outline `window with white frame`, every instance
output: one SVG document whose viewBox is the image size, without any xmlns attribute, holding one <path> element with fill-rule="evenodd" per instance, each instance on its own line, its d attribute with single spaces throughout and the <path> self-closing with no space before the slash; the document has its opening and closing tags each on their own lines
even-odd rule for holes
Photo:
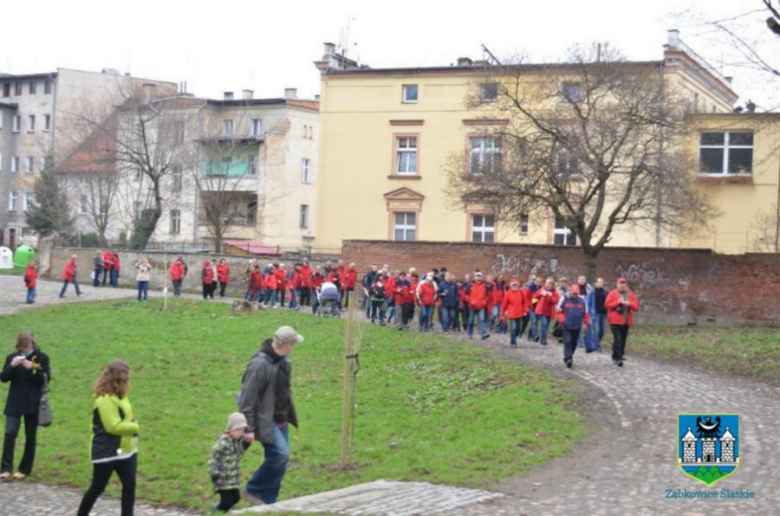
<svg viewBox="0 0 780 516">
<path fill-rule="evenodd" d="M 300 229 L 308 229 L 309 225 L 309 205 L 300 205 L 300 223 L 299 225 Z"/>
<path fill-rule="evenodd" d="M 20 160 L 19 156 L 12 156 L 11 161 L 11 171 L 12 173 L 19 172 L 20 164 Z"/>
<path fill-rule="evenodd" d="M 582 98 L 582 84 L 579 82 L 564 82 L 562 87 L 563 93 L 564 98 L 571 102 L 579 102 Z"/>
<path fill-rule="evenodd" d="M 50 131 L 51 129 L 51 115 L 47 114 L 45 115 L 44 116 L 44 131 Z"/>
<path fill-rule="evenodd" d="M 418 103 L 418 84 L 410 84 L 402 86 L 403 94 L 403 103 Z"/>
<path fill-rule="evenodd" d="M 36 117 L 35 115 L 28 115 L 28 132 L 33 132 L 35 131 L 35 127 Z"/>
<path fill-rule="evenodd" d="M 8 210 L 11 211 L 16 211 L 17 209 L 18 197 L 18 192 L 16 191 L 10 191 L 9 194 L 9 206 Z"/>
<path fill-rule="evenodd" d="M 250 155 L 249 160 L 249 174 L 254 176 L 258 174 L 259 165 L 259 161 L 258 156 L 253 154 L 254 155 Z"/>
<path fill-rule="evenodd" d="M 182 122 L 176 122 L 174 126 L 174 135 L 176 144 L 182 144 L 185 139 L 185 124 Z"/>
<path fill-rule="evenodd" d="M 79 202 L 79 212 L 82 214 L 87 214 L 88 212 L 88 199 L 87 195 L 80 195 Z"/>
<path fill-rule="evenodd" d="M 257 119 L 252 119 L 252 135 L 256 137 L 260 137 L 263 136 L 263 126 L 262 119 L 256 118 Z"/>
<path fill-rule="evenodd" d="M 310 170 L 310 159 L 302 158 L 301 175 L 301 182 L 305 184 L 311 183 Z"/>
<path fill-rule="evenodd" d="M 401 175 L 415 175 L 418 173 L 417 158 L 418 142 L 417 137 L 411 136 L 396 137 L 396 174 Z"/>
<path fill-rule="evenodd" d="M 576 156 L 566 148 L 559 146 L 555 152 L 555 173 L 559 176 L 566 177 L 577 176 L 579 169 L 579 164 Z"/>
<path fill-rule="evenodd" d="M 27 156 L 26 159 L 26 172 L 31 174 L 34 170 L 34 156 Z"/>
<path fill-rule="evenodd" d="M 223 120 L 223 136 L 227 137 L 231 137 L 233 134 L 233 120 L 231 119 L 225 119 L 227 120 Z"/>
<path fill-rule="evenodd" d="M 47 159 L 45 156 L 40 158 L 40 170 L 43 171 L 46 169 L 47 163 Z"/>
<path fill-rule="evenodd" d="M 559 245 L 572 246 L 576 245 L 576 236 L 571 229 L 566 226 L 563 219 L 556 217 L 554 224 L 554 245 Z"/>
<path fill-rule="evenodd" d="M 51 94 L 52 92 L 53 81 L 48 80 L 44 82 L 44 93 L 47 94 Z"/>
<path fill-rule="evenodd" d="M 495 235 L 495 220 L 493 215 L 483 214 L 472 214 L 472 242 L 483 243 L 493 243 Z"/>
<path fill-rule="evenodd" d="M 17 115 L 13 117 L 12 128 L 13 132 L 20 132 L 21 128 L 21 116 Z"/>
<path fill-rule="evenodd" d="M 14 94 L 17 96 L 21 96 L 22 94 L 22 90 L 23 86 L 22 83 L 15 83 L 14 88 Z"/>
<path fill-rule="evenodd" d="M 704 132 L 700 134 L 700 154 L 699 173 L 707 175 L 752 175 L 754 133 L 741 131 L 739 132 Z"/>
<path fill-rule="evenodd" d="M 170 210 L 170 234 L 178 235 L 181 231 L 181 210 Z"/>
<path fill-rule="evenodd" d="M 470 161 L 469 170 L 471 174 L 479 174 L 496 172 L 500 170 L 501 162 L 501 148 L 500 139 L 493 137 L 472 137 L 470 140 Z"/>
<path fill-rule="evenodd" d="M 182 165 L 174 165 L 173 169 L 172 178 L 172 189 L 174 193 L 182 192 L 183 187 L 183 180 Z"/>
<path fill-rule="evenodd" d="M 32 191 L 25 191 L 24 204 L 24 211 L 26 211 L 30 209 L 33 203 L 34 197 L 34 195 Z"/>
<path fill-rule="evenodd" d="M 10 97 L 11 85 L 10 83 L 5 83 L 1 86 L 3 87 L 2 94 L 3 97 Z"/>
<path fill-rule="evenodd" d="M 412 241 L 416 240 L 416 212 L 396 212 L 393 214 L 394 220 L 394 241 Z"/>
<path fill-rule="evenodd" d="M 304 139 L 308 139 L 309 131 L 309 127 L 306 125 L 304 125 L 303 128 L 304 135 L 303 136 Z"/>
<path fill-rule="evenodd" d="M 29 94 L 36 94 L 37 90 L 37 83 L 34 81 L 33 81 L 29 83 Z"/>
<path fill-rule="evenodd" d="M 481 85 L 481 102 L 493 102 L 497 101 L 498 97 L 498 83 L 486 83 Z"/>
<path fill-rule="evenodd" d="M 519 221 L 519 231 L 521 236 L 526 236 L 529 232 L 529 218 L 528 214 L 521 214 Z"/>
</svg>

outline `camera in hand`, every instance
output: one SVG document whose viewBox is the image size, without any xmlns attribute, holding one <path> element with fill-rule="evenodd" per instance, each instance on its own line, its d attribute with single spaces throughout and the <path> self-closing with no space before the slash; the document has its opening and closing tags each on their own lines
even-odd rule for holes
<svg viewBox="0 0 780 516">
<path fill-rule="evenodd" d="M 619 305 L 618 305 L 616 309 L 617 313 L 622 315 L 624 314 L 626 309 L 625 305 L 621 304 Z"/>
</svg>

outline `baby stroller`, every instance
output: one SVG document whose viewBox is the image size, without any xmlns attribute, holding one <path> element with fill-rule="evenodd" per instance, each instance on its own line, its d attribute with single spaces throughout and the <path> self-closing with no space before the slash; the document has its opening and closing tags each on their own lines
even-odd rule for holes
<svg viewBox="0 0 780 516">
<path fill-rule="evenodd" d="M 322 292 L 317 292 L 318 306 L 315 315 L 319 317 L 334 317 L 338 318 L 341 314 L 341 310 L 339 306 L 340 300 L 340 296 L 338 290 L 327 289 Z"/>
</svg>

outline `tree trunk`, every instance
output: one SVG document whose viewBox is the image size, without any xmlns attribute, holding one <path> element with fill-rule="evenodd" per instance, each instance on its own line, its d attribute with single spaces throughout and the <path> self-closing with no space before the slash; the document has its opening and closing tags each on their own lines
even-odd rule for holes
<svg viewBox="0 0 780 516">
<path fill-rule="evenodd" d="M 136 221 L 131 240 L 131 248 L 135 250 L 144 250 L 148 242 L 155 230 L 158 222 L 161 217 L 161 210 L 155 209 L 148 209 L 143 211 Z"/>
<path fill-rule="evenodd" d="M 597 252 L 589 251 L 584 248 L 582 249 L 583 255 L 583 262 L 585 273 L 588 283 L 594 283 L 596 279 L 597 271 L 597 260 L 598 254 Z"/>
<path fill-rule="evenodd" d="M 222 235 L 218 235 L 220 236 L 215 236 L 214 241 L 215 251 L 216 255 L 221 253 L 222 245 Z"/>
</svg>

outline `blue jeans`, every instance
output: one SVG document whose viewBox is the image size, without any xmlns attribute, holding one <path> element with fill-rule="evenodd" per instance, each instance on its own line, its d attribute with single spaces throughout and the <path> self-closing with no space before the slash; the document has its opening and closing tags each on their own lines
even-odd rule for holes
<svg viewBox="0 0 780 516">
<path fill-rule="evenodd" d="M 119 271 L 117 270 L 111 270 L 110 273 L 110 283 L 112 287 L 116 288 L 118 287 L 118 283 Z"/>
<path fill-rule="evenodd" d="M 536 314 L 533 309 L 529 311 L 527 316 L 529 320 L 529 324 L 528 339 L 530 341 L 535 341 L 538 336 L 538 318 Z"/>
<path fill-rule="evenodd" d="M 515 319 L 509 319 L 510 333 L 510 342 L 511 346 L 516 347 L 517 345 L 517 339 L 521 332 L 523 325 L 524 318 L 517 318 Z"/>
<path fill-rule="evenodd" d="M 419 329 L 422 331 L 424 330 L 426 331 L 432 326 L 431 318 L 433 311 L 433 305 L 420 305 Z"/>
<path fill-rule="evenodd" d="M 103 270 L 102 266 L 98 268 L 95 268 L 94 270 L 93 287 L 99 287 L 101 276 Z"/>
<path fill-rule="evenodd" d="M 607 314 L 595 314 L 592 322 L 591 329 L 595 334 L 597 338 L 597 347 L 600 348 L 603 337 L 604 337 L 607 318 Z"/>
<path fill-rule="evenodd" d="M 474 327 L 474 319 L 476 314 L 478 314 L 479 322 L 479 327 L 480 335 L 484 337 L 487 334 L 485 321 L 486 319 L 486 310 L 482 309 L 476 310 L 472 308 L 469 308 L 468 327 L 467 333 L 469 337 L 473 337 Z"/>
<path fill-rule="evenodd" d="M 498 319 L 500 315 L 500 311 L 501 307 L 498 305 L 496 305 L 491 308 L 490 318 L 489 316 L 488 324 L 491 329 L 495 328 L 495 323 L 497 319 Z"/>
<path fill-rule="evenodd" d="M 148 291 L 149 281 L 137 281 L 138 291 L 138 301 L 142 301 L 142 296 L 144 301 L 148 301 Z"/>
<path fill-rule="evenodd" d="M 35 301 L 35 299 L 37 291 L 37 287 L 28 288 L 28 289 L 26 301 L 27 304 L 33 304 Z"/>
<path fill-rule="evenodd" d="M 71 281 L 69 280 L 64 280 L 64 282 L 61 290 L 59 296 L 61 298 L 63 297 L 66 291 L 68 286 Z M 78 283 L 77 278 L 74 277 L 72 281 L 73 284 L 77 294 L 80 297 L 81 293 Z"/>
<path fill-rule="evenodd" d="M 291 293 L 291 298 L 288 306 L 289 306 L 290 309 L 294 309 L 298 307 L 298 300 L 300 296 L 300 290 L 298 289 L 294 289 L 290 291 Z"/>
<path fill-rule="evenodd" d="M 277 290 L 267 289 L 265 292 L 265 305 L 268 306 L 270 305 L 275 307 L 277 304 L 278 300 L 277 295 Z"/>
<path fill-rule="evenodd" d="M 273 444 L 262 443 L 265 451 L 265 459 L 263 463 L 246 484 L 246 490 L 252 495 L 260 499 L 267 504 L 272 504 L 276 502 L 279 494 L 282 481 L 285 474 L 290 455 L 287 423 L 281 427 L 274 424 L 273 432 L 274 436 Z"/>
<path fill-rule="evenodd" d="M 173 288 L 175 297 L 179 297 L 181 294 L 182 284 L 183 280 L 172 280 Z"/>
<path fill-rule="evenodd" d="M 449 331 L 454 328 L 456 322 L 457 312 L 457 307 L 441 307 L 442 321 L 442 328 L 444 332 Z"/>
<path fill-rule="evenodd" d="M 541 324 L 540 335 L 539 333 L 540 339 L 540 344 L 546 344 L 547 342 L 548 333 L 550 321 L 549 317 L 543 315 L 539 315 L 538 318 Z"/>
</svg>

